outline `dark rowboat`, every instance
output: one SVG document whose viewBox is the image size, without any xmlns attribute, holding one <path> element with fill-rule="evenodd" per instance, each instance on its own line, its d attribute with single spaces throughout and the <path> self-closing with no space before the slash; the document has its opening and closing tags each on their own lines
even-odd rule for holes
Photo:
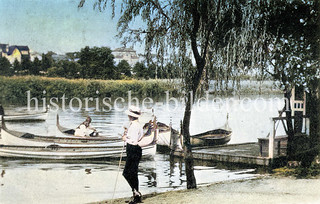
<svg viewBox="0 0 320 204">
<path fill-rule="evenodd" d="M 223 145 L 229 142 L 231 138 L 232 132 L 231 130 L 219 129 L 221 128 L 213 130 L 212 130 L 202 133 L 194 135 L 191 136 L 191 144 L 194 146 L 210 146 Z"/>
</svg>

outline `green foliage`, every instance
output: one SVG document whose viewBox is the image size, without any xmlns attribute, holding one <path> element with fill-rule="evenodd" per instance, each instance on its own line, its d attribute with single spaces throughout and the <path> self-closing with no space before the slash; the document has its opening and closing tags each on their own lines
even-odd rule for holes
<svg viewBox="0 0 320 204">
<path fill-rule="evenodd" d="M 139 80 L 98 80 L 76 79 L 53 78 L 34 76 L 22 76 L 8 77 L 0 76 L 0 98 L 3 101 L 23 103 L 27 102 L 27 91 L 30 91 L 32 97 L 38 98 L 39 100 L 43 97 L 51 98 L 52 97 L 62 97 L 65 93 L 65 96 L 70 98 L 75 97 L 83 98 L 88 97 L 127 97 L 129 90 L 134 96 L 154 97 L 165 94 L 165 91 L 169 91 L 173 94 L 177 94 L 178 90 L 168 83 L 154 80 L 143 81 Z M 44 96 L 43 92 L 44 90 L 46 93 Z"/>
<path fill-rule="evenodd" d="M 5 76 L 11 76 L 13 73 L 13 68 L 12 70 L 11 65 L 8 59 L 4 57 L 1 57 L 0 55 L 0 75 Z"/>
<path fill-rule="evenodd" d="M 78 62 L 81 66 L 81 76 L 82 78 L 101 79 L 119 79 L 120 75 L 116 70 L 114 63 L 114 56 L 110 53 L 112 53 L 111 49 L 106 47 L 100 47 L 102 48 L 97 47 L 89 48 L 88 46 L 80 50 L 79 56 L 79 60 Z"/>
<path fill-rule="evenodd" d="M 320 35 L 319 31 L 320 27 L 320 6 L 319 1 L 294 1 L 281 0 L 277 1 L 265 2 L 261 14 L 268 17 L 264 25 L 268 34 L 265 38 L 266 47 L 265 52 L 265 60 L 271 69 L 265 71 L 268 73 L 276 80 L 280 81 L 283 87 L 290 89 L 296 85 L 306 85 L 312 81 L 319 73 Z"/>
<path fill-rule="evenodd" d="M 21 69 L 22 73 L 29 73 L 30 69 L 32 69 L 32 63 L 30 59 L 29 58 L 25 58 L 23 59 L 22 60 L 21 65 Z"/>
<path fill-rule="evenodd" d="M 16 74 L 18 72 L 21 71 L 21 64 L 20 63 L 16 58 L 13 64 L 13 69 Z"/>
<path fill-rule="evenodd" d="M 314 178 L 318 178 L 320 174 L 320 164 L 315 162 L 313 162 L 310 167 L 303 167 L 299 165 L 295 167 L 284 167 L 278 168 L 273 170 L 274 175 L 279 176 L 295 177 L 301 179 L 307 179 Z"/>
<path fill-rule="evenodd" d="M 133 68 L 133 71 L 135 78 L 142 79 L 142 78 L 147 79 L 149 78 L 149 75 L 147 67 L 143 64 L 143 63 L 139 62 L 135 64 Z"/>
<path fill-rule="evenodd" d="M 131 75 L 131 67 L 127 61 L 123 60 L 122 61 L 121 60 L 117 66 L 117 72 L 121 74 L 121 75 L 125 75 L 126 76 L 131 77 L 132 73 Z"/>
<path fill-rule="evenodd" d="M 39 75 L 39 72 L 41 68 L 41 61 L 36 57 L 32 63 L 31 67 L 29 69 L 29 73 L 32 75 Z"/>
<path fill-rule="evenodd" d="M 180 68 L 176 66 L 172 63 L 168 63 L 163 67 L 158 67 L 158 78 L 167 79 L 172 79 L 179 78 L 181 76 L 180 72 Z"/>
<path fill-rule="evenodd" d="M 54 62 L 52 58 L 52 54 L 54 54 L 49 52 L 46 54 L 42 54 L 41 69 L 43 71 L 47 71 L 51 66 L 52 68 L 52 66 Z"/>
</svg>

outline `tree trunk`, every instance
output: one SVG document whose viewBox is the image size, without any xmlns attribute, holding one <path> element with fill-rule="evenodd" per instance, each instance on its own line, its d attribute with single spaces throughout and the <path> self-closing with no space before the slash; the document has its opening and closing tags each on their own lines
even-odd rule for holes
<svg viewBox="0 0 320 204">
<path fill-rule="evenodd" d="M 292 111 L 290 102 L 291 96 L 291 90 L 287 88 L 286 89 L 284 94 L 285 100 L 286 98 L 285 105 L 286 121 L 287 125 L 287 129 L 286 134 L 288 135 L 287 152 L 287 156 L 288 160 L 292 160 L 293 158 L 294 152 L 293 148 L 294 130 L 292 120 Z"/>
<path fill-rule="evenodd" d="M 196 179 L 194 175 L 194 168 L 192 150 L 190 140 L 190 134 L 189 129 L 190 125 L 191 111 L 193 99 L 193 93 L 188 91 L 186 99 L 186 104 L 183 122 L 182 127 L 182 134 L 184 137 L 184 143 L 185 163 L 185 168 L 187 180 L 187 189 L 197 188 L 196 182 Z"/>
<path fill-rule="evenodd" d="M 312 161 L 314 157 L 320 154 L 320 147 L 319 149 L 320 143 L 320 79 L 315 79 L 317 80 L 312 81 L 309 95 L 307 103 L 307 113 L 310 118 L 310 138 L 311 150 L 312 150 L 309 154 L 313 156 Z"/>
</svg>

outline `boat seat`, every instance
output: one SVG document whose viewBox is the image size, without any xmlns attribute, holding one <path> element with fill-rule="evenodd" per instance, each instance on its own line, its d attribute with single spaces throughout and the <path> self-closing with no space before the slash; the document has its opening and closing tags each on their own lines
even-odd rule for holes
<svg viewBox="0 0 320 204">
<path fill-rule="evenodd" d="M 71 130 L 67 130 L 62 133 L 70 134 L 74 135 L 75 131 L 74 129 L 69 129 Z"/>
<path fill-rule="evenodd" d="M 30 133 L 26 133 L 21 136 L 23 138 L 33 139 L 35 136 L 35 135 Z"/>
</svg>

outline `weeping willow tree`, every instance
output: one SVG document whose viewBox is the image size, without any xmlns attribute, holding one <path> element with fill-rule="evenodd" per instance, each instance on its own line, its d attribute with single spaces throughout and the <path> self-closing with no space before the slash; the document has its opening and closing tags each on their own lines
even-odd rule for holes
<svg viewBox="0 0 320 204">
<path fill-rule="evenodd" d="M 314 89 L 313 85 L 315 80 L 317 80 L 316 76 L 319 76 L 319 66 L 320 38 L 319 25 L 320 27 L 319 0 L 311 0 L 307 1 L 301 0 L 279 0 L 277 1 L 264 1 L 261 7 L 261 14 L 264 20 L 261 24 L 266 32 L 264 36 L 265 43 L 263 61 L 265 65 L 261 67 L 261 73 L 267 73 L 275 80 L 279 81 L 283 90 L 286 101 L 290 101 L 291 97 L 291 90 L 296 86 L 311 90 L 312 94 Z M 289 103 L 285 103 L 284 109 L 286 117 L 286 132 L 288 136 L 287 156 L 289 160 L 294 160 L 297 154 L 296 145 L 294 143 L 294 134 L 300 131 L 293 122 L 292 113 L 292 108 Z M 317 124 L 318 122 L 313 119 L 310 121 Z M 312 135 L 319 135 L 319 133 L 313 132 Z M 314 114 L 311 110 L 310 115 Z"/>
<path fill-rule="evenodd" d="M 265 28 L 261 22 L 260 7 L 263 0 L 248 1 L 244 0 L 173 0 L 169 1 L 149 0 L 125 0 L 118 4 L 115 0 L 97 0 L 94 7 L 102 11 L 109 5 L 113 11 L 113 16 L 119 13 L 118 28 L 119 33 L 118 36 L 122 39 L 124 44 L 133 43 L 144 43 L 145 49 L 145 55 L 147 59 L 152 59 L 152 53 L 156 53 L 157 64 L 164 64 L 168 62 L 179 68 L 184 89 L 185 109 L 182 125 L 182 132 L 184 136 L 186 176 L 187 178 L 187 189 L 196 188 L 196 181 L 193 170 L 192 148 L 190 142 L 190 134 L 189 130 L 192 107 L 201 80 L 206 79 L 210 77 L 215 79 L 221 84 L 230 80 L 234 81 L 234 86 L 239 85 L 239 76 L 247 72 L 252 69 L 256 69 L 264 66 L 263 59 L 263 52 L 264 40 L 266 35 Z M 137 19 L 144 23 L 140 28 L 134 24 Z M 81 0 L 78 7 L 83 7 L 86 0 Z"/>
</svg>

